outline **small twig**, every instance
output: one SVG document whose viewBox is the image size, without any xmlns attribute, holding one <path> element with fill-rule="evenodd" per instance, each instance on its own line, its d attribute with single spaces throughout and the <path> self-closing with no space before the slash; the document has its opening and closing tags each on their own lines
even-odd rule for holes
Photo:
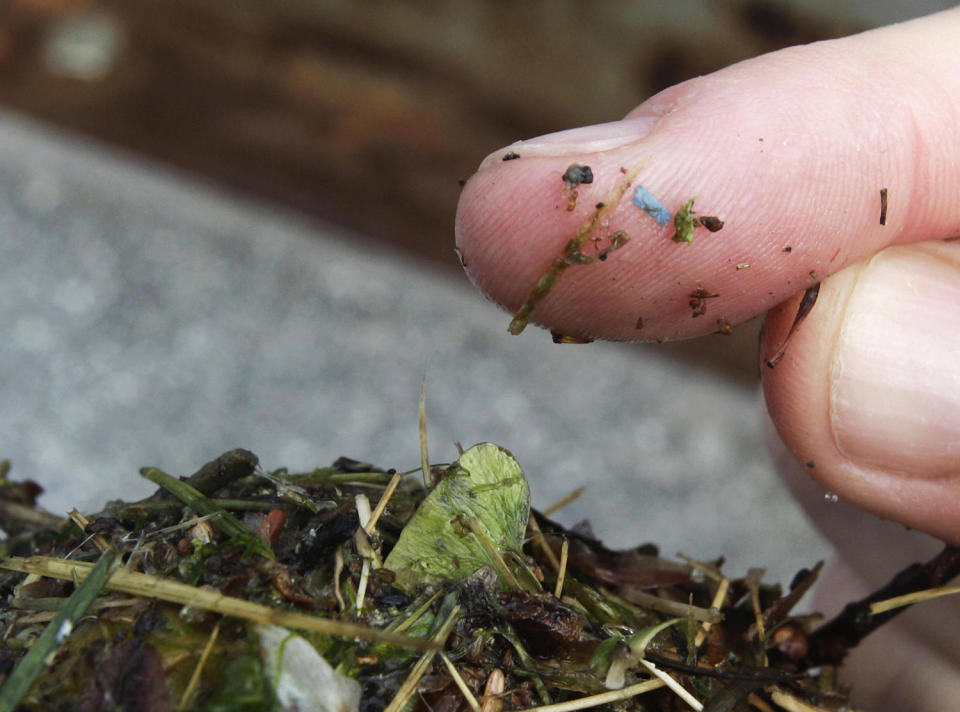
<svg viewBox="0 0 960 712">
<path fill-rule="evenodd" d="M 960 594 L 960 586 L 949 586 L 925 590 L 890 598 L 885 600 L 872 603 L 869 606 L 870 614 L 875 615 L 894 610 L 903 607 L 945 596 L 951 595 Z"/>
<path fill-rule="evenodd" d="M 431 486 L 431 479 L 428 450 L 427 435 L 427 425 L 425 405 L 425 388 L 426 374 L 424 374 L 421 381 L 418 408 L 418 421 L 419 443 L 421 466 L 424 487 L 429 490 Z"/>
<path fill-rule="evenodd" d="M 864 599 L 850 603 L 833 619 L 818 628 L 808 637 L 809 653 L 803 664 L 808 668 L 823 665 L 835 665 L 840 663 L 849 651 L 865 637 L 907 608 L 902 607 L 871 615 L 870 604 L 944 585 L 960 573 L 960 548 L 947 545 L 937 556 L 925 563 L 914 563 L 899 572 L 885 585 Z"/>
<path fill-rule="evenodd" d="M 355 544 L 358 552 L 362 558 L 361 576 L 358 585 L 355 606 L 358 614 L 364 610 L 366 591 L 372 562 L 379 568 L 382 564 L 380 558 L 370 541 L 370 536 L 366 527 L 371 517 L 370 507 L 368 498 L 363 493 L 355 496 L 355 506 L 359 521 L 359 527 L 354 536 Z"/>
<path fill-rule="evenodd" d="M 459 517 L 460 521 L 470 530 L 482 547 L 490 564 L 513 591 L 526 590 L 506 563 L 494 543 L 489 539 L 479 521 L 474 517 Z"/>
<path fill-rule="evenodd" d="M 69 518 L 79 527 L 82 532 L 86 533 L 86 529 L 90 521 L 75 508 L 68 513 Z M 101 534 L 92 534 L 90 538 L 101 552 L 105 552 L 111 546 Z"/>
<path fill-rule="evenodd" d="M 312 631 L 341 637 L 390 642 L 417 649 L 433 649 L 434 645 L 428 641 L 397 634 L 358 624 L 269 607 L 222 594 L 218 591 L 194 587 L 183 583 L 120 568 L 112 572 L 104 588 L 193 607 L 256 622 Z M 28 557 L 12 557 L 0 562 L 0 568 L 66 580 L 84 580 L 94 568 L 92 564 L 40 556 Z"/>
<path fill-rule="evenodd" d="M 697 560 L 682 553 L 677 553 L 677 557 L 686 563 L 692 568 L 701 572 L 706 577 L 719 583 L 726 578 L 720 569 L 715 566 Z"/>
<path fill-rule="evenodd" d="M 764 623 L 763 614 L 759 598 L 759 591 L 760 583 L 765 572 L 763 568 L 749 568 L 745 581 L 749 591 L 752 609 L 755 621 L 751 628 L 759 641 L 764 642 L 766 635 L 766 631 Z"/>
<path fill-rule="evenodd" d="M 442 595 L 443 591 L 439 589 L 406 618 L 401 621 L 399 617 L 388 625 L 385 630 L 397 633 L 401 633 L 405 631 L 422 617 L 434 602 Z"/>
<path fill-rule="evenodd" d="M 342 545 L 336 547 L 334 554 L 334 570 L 333 574 L 334 594 L 336 600 L 338 604 L 338 609 L 342 614 L 346 609 L 346 605 L 340 587 L 340 578 L 344 568 L 343 549 Z"/>
<path fill-rule="evenodd" d="M 371 516 L 366 528 L 370 535 L 374 536 L 377 523 L 384 512 L 389 501 L 403 477 L 403 473 L 397 472 L 392 475 L 391 479 L 379 500 Z"/>
<path fill-rule="evenodd" d="M 178 711 L 186 710 L 190 702 L 196 688 L 200 681 L 202 671 L 219 635 L 221 621 L 218 620 L 211 633 L 191 676 L 187 686 L 182 694 L 180 703 L 178 707 Z"/>
<path fill-rule="evenodd" d="M 443 649 L 444 644 L 457 621 L 460 610 L 460 606 L 454 606 L 437 633 L 431 640 L 432 648 L 423 654 L 411 670 L 389 705 L 385 708 L 384 712 L 399 712 L 415 692 L 420 681 L 429 668 L 437 652 Z"/>
<path fill-rule="evenodd" d="M 573 712 L 598 706 L 622 701 L 664 687 L 665 683 L 659 679 L 653 679 L 625 687 L 619 690 L 605 692 L 569 701 L 528 708 L 520 712 Z"/>
<path fill-rule="evenodd" d="M 651 674 L 663 681 L 665 685 L 686 703 L 697 712 L 702 712 L 703 708 L 703 704 L 696 699 L 679 684 L 676 680 L 666 673 L 660 670 L 651 662 L 645 659 L 641 659 L 640 662 Z"/>
<path fill-rule="evenodd" d="M 809 678 L 808 673 L 790 673 L 774 668 L 734 667 L 721 669 L 695 665 L 688 665 L 652 651 L 646 651 L 644 657 L 664 669 L 668 669 L 694 677 L 705 677 L 728 680 L 750 681 L 763 683 L 776 682 L 789 682 Z"/>
<path fill-rule="evenodd" d="M 541 512 L 544 517 L 549 517 L 575 501 L 584 493 L 586 486 L 580 486 L 567 494 Z"/>
<path fill-rule="evenodd" d="M 723 577 L 711 602 L 710 610 L 721 611 L 730 585 L 729 578 Z M 702 621 L 700 629 L 695 636 L 694 643 L 695 647 L 699 648 L 704 641 L 712 626 L 712 622 L 708 621 Z"/>
<path fill-rule="evenodd" d="M 449 658 L 445 653 L 441 652 L 440 657 L 450 675 L 470 707 L 475 712 L 481 712 L 481 708 L 480 704 L 469 688 L 466 683 Z"/>
<path fill-rule="evenodd" d="M 528 522 L 529 527 L 534 533 L 533 539 L 545 554 L 550 563 L 553 567 L 555 571 L 559 572 L 560 565 L 556 555 L 548 543 L 539 525 L 533 512 L 531 511 Z"/>
<path fill-rule="evenodd" d="M 646 607 L 669 615 L 692 618 L 698 621 L 715 623 L 723 620 L 724 616 L 718 611 L 659 597 L 654 595 L 639 591 L 630 591 L 630 601 L 620 597 L 605 588 L 600 588 L 601 592 L 608 598 L 633 610 L 645 613 L 640 606 Z"/>
<path fill-rule="evenodd" d="M 562 594 L 568 561 L 569 549 L 569 541 L 565 536 L 562 540 L 561 549 L 561 553 L 557 578 L 555 589 L 555 597 L 560 598 Z"/>
</svg>

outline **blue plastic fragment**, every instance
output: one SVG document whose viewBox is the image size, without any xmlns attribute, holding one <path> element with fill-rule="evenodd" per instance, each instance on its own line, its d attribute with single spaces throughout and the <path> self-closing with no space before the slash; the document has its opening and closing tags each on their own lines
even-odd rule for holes
<svg viewBox="0 0 960 712">
<path fill-rule="evenodd" d="M 672 218 L 671 212 L 656 198 L 646 189 L 642 185 L 638 185 L 633 195 L 632 202 L 653 217 L 661 227 L 666 226 Z"/>
</svg>

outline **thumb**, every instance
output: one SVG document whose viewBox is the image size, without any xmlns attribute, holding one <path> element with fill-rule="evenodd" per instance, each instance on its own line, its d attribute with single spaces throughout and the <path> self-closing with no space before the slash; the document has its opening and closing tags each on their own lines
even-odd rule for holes
<svg viewBox="0 0 960 712">
<path fill-rule="evenodd" d="M 890 245 L 957 235 L 960 230 L 960 203 L 955 194 L 960 178 L 960 58 L 954 43 L 960 32 L 960 9 L 937 15 L 839 40 L 788 49 L 751 60 L 673 87 L 643 103 L 624 120 L 523 141 L 490 155 L 465 186 L 458 209 L 455 239 L 471 278 L 488 295 L 514 312 L 571 239 L 627 175 L 640 168 L 623 198 L 601 210 L 578 255 L 589 259 L 612 247 L 610 236 L 624 230 L 630 240 L 603 261 L 584 260 L 561 274 L 531 317 L 566 334 L 622 340 L 652 340 L 696 336 L 759 314 L 813 283 Z M 725 220 L 723 230 L 713 235 L 699 227 L 691 245 L 672 242 L 673 225 L 662 226 L 630 200 L 638 184 L 674 213 L 695 195 L 695 212 Z M 572 163 L 591 167 L 593 181 L 575 185 L 561 178 Z M 880 189 L 886 189 L 889 205 L 884 225 L 880 225 Z"/>
<path fill-rule="evenodd" d="M 889 248 L 821 283 L 817 304 L 791 338 L 784 356 L 773 369 L 762 369 L 766 402 L 781 439 L 814 478 L 840 498 L 874 513 L 960 545 L 960 360 L 960 312 L 960 242 L 950 241 Z M 796 298 L 769 313 L 761 344 L 762 354 L 775 353 L 785 339 L 797 310 Z"/>
</svg>

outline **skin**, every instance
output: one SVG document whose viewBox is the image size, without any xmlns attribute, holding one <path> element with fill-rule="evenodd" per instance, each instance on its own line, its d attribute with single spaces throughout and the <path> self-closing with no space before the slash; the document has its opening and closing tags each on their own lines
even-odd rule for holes
<svg viewBox="0 0 960 712">
<path fill-rule="evenodd" d="M 822 280 L 819 298 L 775 369 L 761 368 L 778 469 L 841 554 L 820 602 L 827 608 L 861 594 L 901 566 L 936 551 L 941 539 L 960 546 L 960 282 L 960 232 L 960 8 L 848 38 L 775 52 L 672 87 L 644 102 L 621 121 L 520 142 L 491 154 L 463 189 L 455 231 L 470 277 L 484 293 L 513 312 L 556 254 L 623 174 L 645 162 L 636 179 L 673 211 L 696 194 L 696 211 L 727 221 L 721 233 L 698 229 L 693 245 L 673 243 L 671 225 L 661 228 L 627 198 L 609 213 L 609 230 L 625 229 L 632 239 L 606 261 L 568 269 L 534 313 L 533 321 L 567 334 L 616 340 L 654 340 L 692 337 L 715 331 L 719 317 L 736 324 L 770 309 L 760 348 L 764 360 L 780 349 L 805 288 Z M 949 710 L 960 695 L 957 603 L 946 600 L 913 610 L 852 654 L 847 672 L 865 709 Z M 580 186 L 577 208 L 568 212 L 561 175 L 572 162 L 591 166 L 595 182 Z M 712 294 L 705 315 L 692 317 L 689 294 L 701 287 Z M 888 189 L 886 225 L 880 224 L 880 188 Z M 824 505 L 824 488 L 839 495 L 840 505 Z M 509 149 L 521 159 L 501 161 Z"/>
</svg>

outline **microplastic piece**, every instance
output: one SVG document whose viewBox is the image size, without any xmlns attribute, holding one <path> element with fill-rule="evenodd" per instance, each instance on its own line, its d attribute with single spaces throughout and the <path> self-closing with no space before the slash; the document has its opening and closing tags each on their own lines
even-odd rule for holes
<svg viewBox="0 0 960 712">
<path fill-rule="evenodd" d="M 642 185 L 638 185 L 633 195 L 632 202 L 650 215 L 662 227 L 666 226 L 672 218 L 671 212 Z"/>
</svg>

